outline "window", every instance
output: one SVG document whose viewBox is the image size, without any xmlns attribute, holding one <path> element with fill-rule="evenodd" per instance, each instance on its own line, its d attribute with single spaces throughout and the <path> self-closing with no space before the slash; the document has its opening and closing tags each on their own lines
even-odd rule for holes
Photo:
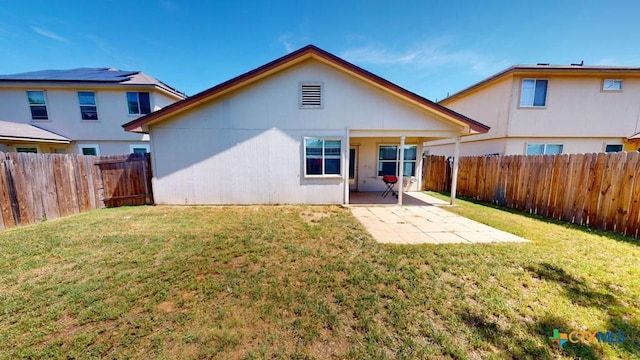
<svg viewBox="0 0 640 360">
<path fill-rule="evenodd" d="M 400 147 L 396 145 L 379 145 L 378 168 L 378 176 L 391 175 L 399 176 L 399 171 Z M 417 145 L 405 145 L 404 150 L 404 167 L 403 176 L 415 176 L 417 157 Z"/>
<path fill-rule="evenodd" d="M 27 96 L 31 112 L 32 118 L 34 120 L 48 120 L 48 115 L 45 97 L 45 91 L 27 91 Z"/>
<path fill-rule="evenodd" d="M 562 154 L 563 150 L 563 144 L 527 144 L 526 155 L 543 155 L 558 154 Z"/>
<path fill-rule="evenodd" d="M 522 107 L 542 107 L 546 106 L 546 99 L 548 80 L 532 79 L 523 79 L 522 83 L 520 105 Z"/>
<path fill-rule="evenodd" d="M 131 115 L 136 115 L 149 114 L 151 111 L 150 98 L 150 94 L 147 92 L 127 92 L 128 113 Z"/>
<path fill-rule="evenodd" d="M 604 79 L 603 84 L 603 91 L 621 91 L 622 89 L 622 80 L 612 79 Z"/>
<path fill-rule="evenodd" d="M 132 144 L 128 147 L 130 147 L 130 152 L 136 154 L 143 154 L 148 153 L 150 152 L 150 148 L 149 145 L 145 144 Z"/>
<path fill-rule="evenodd" d="M 302 109 L 321 109 L 323 106 L 323 98 L 322 83 L 314 82 L 315 83 L 308 82 L 300 83 L 300 88 L 299 107 Z"/>
<path fill-rule="evenodd" d="M 38 153 L 38 151 L 37 147 L 16 147 L 16 152 L 23 153 Z"/>
<path fill-rule="evenodd" d="M 79 91 L 78 96 L 80 107 L 81 116 L 82 120 L 98 120 L 97 108 L 96 101 L 95 92 L 91 91 Z"/>
<path fill-rule="evenodd" d="M 96 156 L 100 155 L 99 148 L 100 147 L 96 144 L 81 144 L 79 145 L 80 153 L 83 155 L 91 155 Z"/>
<path fill-rule="evenodd" d="M 607 144 L 605 147 L 605 152 L 609 153 L 610 152 L 621 152 L 623 149 L 623 145 L 621 144 Z"/>
<path fill-rule="evenodd" d="M 304 138 L 305 176 L 322 176 L 341 175 L 341 140 L 333 138 Z"/>
</svg>

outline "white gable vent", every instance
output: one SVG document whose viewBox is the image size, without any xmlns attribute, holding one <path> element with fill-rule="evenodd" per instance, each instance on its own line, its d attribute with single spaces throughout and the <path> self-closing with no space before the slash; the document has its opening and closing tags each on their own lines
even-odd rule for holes
<svg viewBox="0 0 640 360">
<path fill-rule="evenodd" d="M 321 109 L 323 106 L 323 98 L 322 83 L 316 82 L 301 82 L 300 85 L 300 100 L 299 104 L 301 109 Z"/>
</svg>

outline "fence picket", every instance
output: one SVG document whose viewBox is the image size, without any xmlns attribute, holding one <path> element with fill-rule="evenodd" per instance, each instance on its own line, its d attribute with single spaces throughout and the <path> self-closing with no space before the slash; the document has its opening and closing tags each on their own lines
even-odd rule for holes
<svg viewBox="0 0 640 360">
<path fill-rule="evenodd" d="M 640 153 L 636 152 L 608 154 L 587 154 L 528 156 L 464 157 L 460 158 L 459 180 L 459 194 L 486 202 L 499 204 L 508 207 L 595 228 L 612 230 L 636 237 L 640 235 Z M 441 156 L 426 156 L 424 164 L 429 168 L 424 170 L 424 190 L 443 191 L 434 179 L 449 184 L 450 178 L 446 157 Z"/>
<path fill-rule="evenodd" d="M 143 155 L 89 156 L 70 154 L 48 154 L 0 153 L 0 230 L 104 207 L 109 206 L 153 204 L 151 185 L 151 169 L 149 156 Z M 100 165 L 100 161 L 107 161 L 109 165 L 103 170 Z M 115 171 L 120 176 L 112 176 L 103 172 Z"/>
</svg>

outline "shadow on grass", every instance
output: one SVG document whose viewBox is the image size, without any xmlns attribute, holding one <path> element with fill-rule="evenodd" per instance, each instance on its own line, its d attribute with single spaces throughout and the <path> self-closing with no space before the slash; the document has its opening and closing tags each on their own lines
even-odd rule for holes
<svg viewBox="0 0 640 360">
<path fill-rule="evenodd" d="M 492 203 L 483 202 L 476 199 L 463 196 L 459 196 L 456 198 L 478 205 L 480 205 L 514 214 L 520 215 L 528 218 L 562 226 L 566 228 L 573 229 L 587 233 L 605 237 L 611 239 L 628 243 L 635 245 L 640 246 L 640 239 L 629 236 L 608 230 L 597 229 L 556 219 L 511 208 Z M 439 193 L 439 194 L 450 197 L 450 193 Z"/>
<path fill-rule="evenodd" d="M 520 332 L 516 333 L 512 329 L 500 326 L 491 318 L 483 314 L 473 314 L 465 312 L 458 314 L 464 323 L 474 332 L 485 341 L 489 342 L 494 346 L 506 352 L 514 359 L 552 359 L 562 356 L 587 359 L 605 359 L 602 355 L 597 353 L 594 348 L 582 343 L 565 343 L 563 349 L 549 339 L 553 335 L 554 329 L 568 330 L 569 326 L 566 320 L 550 316 L 544 317 L 537 322 L 529 324 L 525 335 Z"/>
<path fill-rule="evenodd" d="M 585 281 L 570 274 L 560 267 L 546 263 L 527 267 L 526 270 L 534 273 L 536 277 L 542 280 L 555 282 L 561 285 L 566 297 L 575 304 L 585 307 L 593 307 L 605 310 L 608 316 L 606 329 L 586 329 L 592 332 L 601 331 L 605 332 L 610 331 L 614 333 L 621 332 L 625 335 L 625 341 L 618 344 L 592 344 L 588 346 L 584 344 L 567 342 L 563 350 L 567 353 L 575 356 L 593 358 L 597 354 L 588 354 L 586 349 L 596 346 L 613 346 L 620 347 L 629 355 L 633 355 L 633 358 L 640 358 L 640 328 L 627 320 L 625 315 L 625 306 L 617 299 L 625 296 L 609 286 L 605 285 L 611 294 L 599 291 Z M 547 334 L 556 328 L 567 333 L 576 329 L 569 328 L 561 319 L 556 319 L 555 322 L 549 323 L 553 328 L 544 328 Z"/>
<path fill-rule="evenodd" d="M 559 267 L 548 263 L 543 263 L 526 267 L 525 269 L 535 274 L 537 278 L 547 281 L 552 281 L 560 284 L 567 298 L 577 305 L 601 308 L 605 307 L 609 308 L 620 305 L 616 297 L 610 294 L 598 291 L 592 287 L 583 280 L 575 277 Z"/>
</svg>

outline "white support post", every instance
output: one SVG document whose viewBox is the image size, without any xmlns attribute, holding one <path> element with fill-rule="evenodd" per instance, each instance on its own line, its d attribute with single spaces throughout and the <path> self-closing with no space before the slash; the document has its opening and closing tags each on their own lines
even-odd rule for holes
<svg viewBox="0 0 640 360">
<path fill-rule="evenodd" d="M 350 203 L 349 180 L 349 167 L 350 161 L 349 157 L 350 151 L 350 131 L 348 127 L 345 127 L 345 136 L 343 156 L 344 162 L 343 160 L 344 196 L 344 204 L 347 205 Z"/>
<path fill-rule="evenodd" d="M 423 180 L 422 176 L 424 164 L 423 157 L 424 148 L 424 144 L 423 142 L 418 146 L 418 150 L 416 155 L 418 164 L 417 164 L 416 168 L 417 176 L 417 190 L 415 191 L 421 192 L 423 189 L 422 184 Z"/>
<path fill-rule="evenodd" d="M 402 205 L 403 201 L 404 179 L 404 151 L 406 136 L 402 135 L 400 139 L 399 167 L 398 186 L 398 205 Z"/>
<path fill-rule="evenodd" d="M 454 155 L 452 173 L 451 188 L 450 205 L 454 205 L 456 196 L 457 186 L 457 181 L 459 164 L 460 142 L 460 136 L 455 137 L 455 142 Z"/>
</svg>

